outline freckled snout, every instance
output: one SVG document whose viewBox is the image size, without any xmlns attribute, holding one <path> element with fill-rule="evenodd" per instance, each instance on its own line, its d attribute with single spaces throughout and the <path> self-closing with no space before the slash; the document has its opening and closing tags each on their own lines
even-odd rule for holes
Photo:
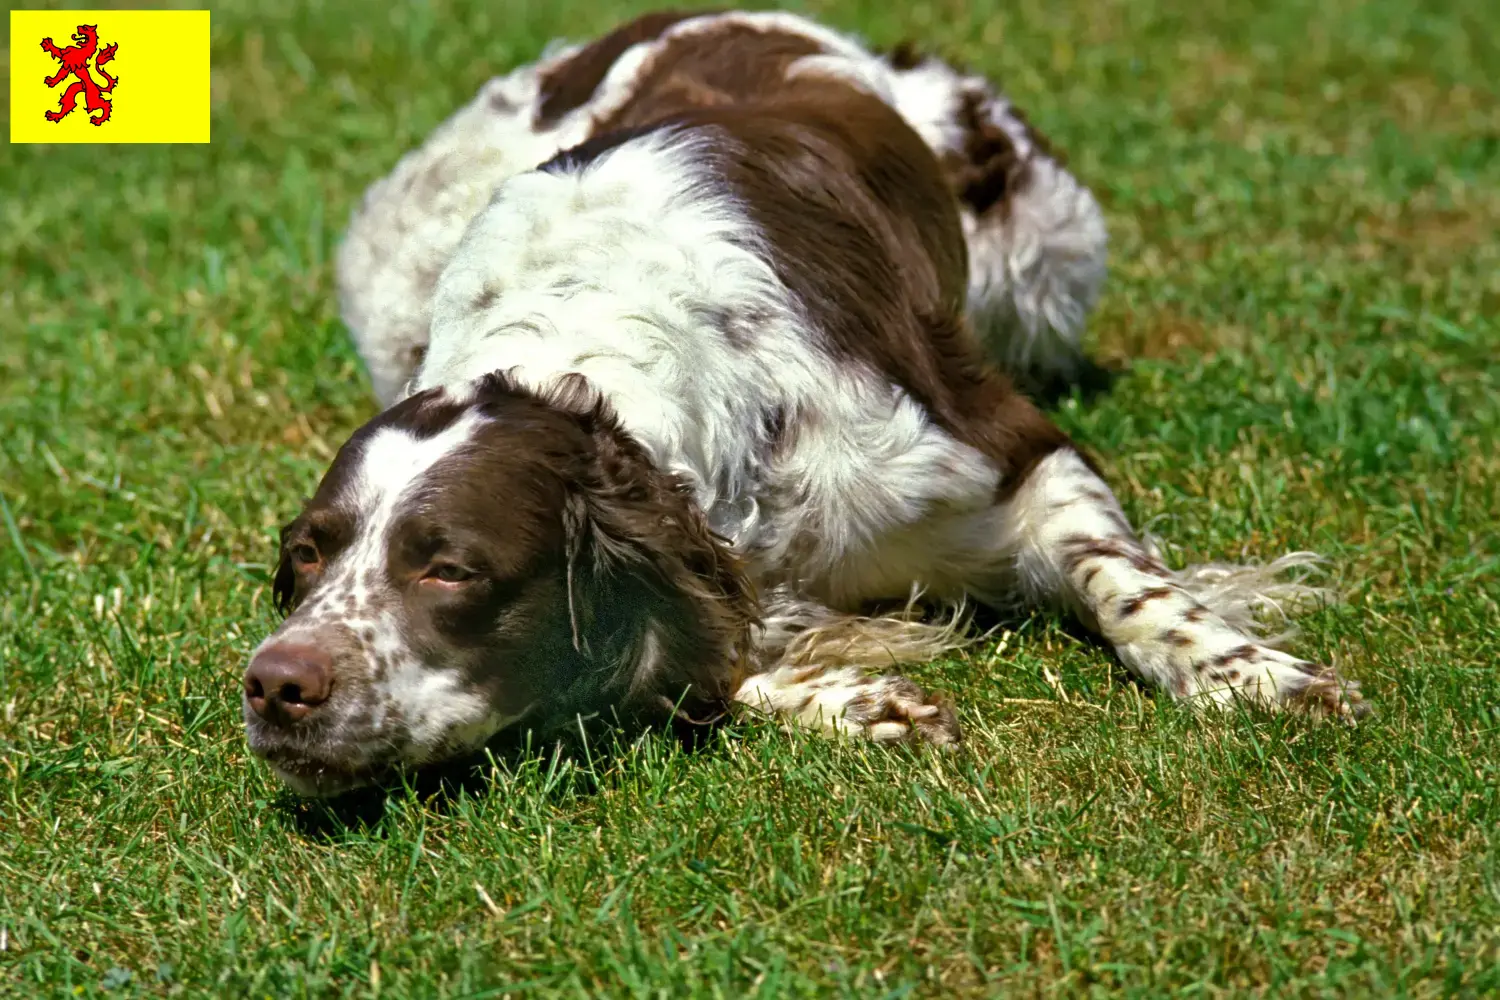
<svg viewBox="0 0 1500 1000">
<path fill-rule="evenodd" d="M 333 664 L 331 655 L 316 646 L 290 643 L 276 643 L 263 648 L 253 658 L 244 676 L 245 697 L 252 710 L 265 721 L 279 727 L 291 726 L 310 717 L 329 699 L 333 684 Z"/>
</svg>

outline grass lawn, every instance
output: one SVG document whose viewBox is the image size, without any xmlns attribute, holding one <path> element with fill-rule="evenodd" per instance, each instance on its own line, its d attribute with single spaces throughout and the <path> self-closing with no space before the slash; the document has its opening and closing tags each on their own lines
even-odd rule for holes
<svg viewBox="0 0 1500 1000">
<path fill-rule="evenodd" d="M 1063 402 L 1055 416 L 1100 455 L 1129 513 L 1175 543 L 1172 559 L 1267 558 L 1302 547 L 1326 553 L 1343 602 L 1306 618 L 1297 648 L 1360 679 L 1380 714 L 1356 729 L 1253 715 L 1205 718 L 1148 695 L 1057 616 L 1033 616 L 966 657 L 915 668 L 913 676 L 956 697 L 970 740 L 954 755 L 828 744 L 746 721 L 694 755 L 657 738 L 516 759 L 460 796 L 431 801 L 408 787 L 337 813 L 292 799 L 244 749 L 237 682 L 251 648 L 273 625 L 267 572 L 277 528 L 294 515 L 336 447 L 375 407 L 333 303 L 330 256 L 354 199 L 484 80 L 562 35 L 588 36 L 645 7 L 634 0 L 215 3 L 213 143 L 206 146 L 8 146 L 0 163 L 0 995 L 315 996 L 942 996 L 985 993 L 1479 996 L 1500 990 L 1500 4 L 1293 0 L 1268 8 L 1235 0 L 811 2 L 798 7 L 883 44 L 913 34 L 992 74 L 1059 144 L 1108 209 L 1113 273 L 1089 335 L 1094 356 L 1130 368 L 1105 395 Z"/>
</svg>

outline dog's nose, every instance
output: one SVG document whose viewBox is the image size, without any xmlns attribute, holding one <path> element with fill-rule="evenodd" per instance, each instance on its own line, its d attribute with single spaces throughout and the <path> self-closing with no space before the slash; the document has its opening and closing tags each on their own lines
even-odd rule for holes
<svg viewBox="0 0 1500 1000">
<path fill-rule="evenodd" d="M 281 726 L 291 725 L 308 717 L 327 701 L 332 689 L 333 673 L 331 656 L 317 647 L 303 644 L 280 643 L 263 648 L 252 660 L 244 676 L 244 688 L 247 701 L 256 714 L 270 723 Z"/>
</svg>

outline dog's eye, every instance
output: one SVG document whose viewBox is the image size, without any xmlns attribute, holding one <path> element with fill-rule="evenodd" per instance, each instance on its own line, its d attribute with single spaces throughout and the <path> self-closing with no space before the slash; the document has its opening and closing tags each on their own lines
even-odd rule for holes
<svg viewBox="0 0 1500 1000">
<path fill-rule="evenodd" d="M 451 563 L 440 563 L 432 567 L 427 574 L 427 578 L 446 583 L 460 583 L 468 580 L 473 576 L 472 572 L 461 566 Z"/>
<path fill-rule="evenodd" d="M 319 552 L 316 547 L 308 543 L 300 543 L 291 547 L 289 554 L 294 563 L 304 567 L 314 566 L 321 561 Z"/>
</svg>

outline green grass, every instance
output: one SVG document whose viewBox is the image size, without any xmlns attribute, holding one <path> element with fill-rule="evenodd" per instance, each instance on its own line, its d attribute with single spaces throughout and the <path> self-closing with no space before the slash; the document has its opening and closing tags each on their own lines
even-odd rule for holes
<svg viewBox="0 0 1500 1000">
<path fill-rule="evenodd" d="M 236 684 L 248 651 L 272 625 L 266 569 L 277 527 L 293 515 L 337 445 L 374 407 L 333 303 L 329 257 L 354 198 L 490 74 L 536 55 L 548 37 L 598 32 L 642 5 L 573 0 L 380 4 L 239 2 L 214 5 L 214 141 L 207 147 L 7 147 L 0 169 L 0 993 L 11 995 L 500 996 L 945 996 L 969 993 L 1478 996 L 1500 990 L 1500 206 L 1500 5 L 1385 0 L 1278 3 L 1272 10 L 1230 0 L 821 2 L 803 8 L 884 44 L 914 34 L 997 76 L 1107 205 L 1113 234 L 1113 275 L 1089 337 L 1096 356 L 1133 363 L 1108 394 L 1060 406 L 1057 419 L 1100 454 L 1130 514 L 1175 541 L 1174 558 L 1267 558 L 1296 547 L 1327 553 L 1345 602 L 1307 618 L 1299 647 L 1362 680 L 1380 715 L 1355 730 L 1259 716 L 1201 718 L 1145 693 L 1061 620 L 1039 615 L 969 658 L 917 667 L 915 676 L 956 696 L 971 740 L 952 756 L 824 743 L 746 722 L 694 755 L 658 738 L 511 760 L 464 794 L 434 801 L 400 788 L 362 812 L 332 814 L 290 798 L 244 750 Z"/>
</svg>

